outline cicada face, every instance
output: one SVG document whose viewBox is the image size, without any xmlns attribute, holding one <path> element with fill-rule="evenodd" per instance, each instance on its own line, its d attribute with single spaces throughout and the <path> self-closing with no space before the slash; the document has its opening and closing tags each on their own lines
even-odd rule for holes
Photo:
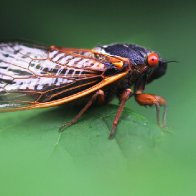
<svg viewBox="0 0 196 196">
<path fill-rule="evenodd" d="M 110 45 L 106 45 L 97 47 L 94 49 L 102 53 L 104 53 L 110 55 L 123 57 L 129 59 L 131 64 L 135 71 L 136 72 L 140 75 L 145 73 L 149 75 L 148 77 L 148 81 L 152 81 L 152 80 L 160 77 L 166 73 L 167 66 L 167 62 L 160 58 L 160 56 L 155 52 L 140 46 L 132 44 L 114 44 Z"/>
</svg>

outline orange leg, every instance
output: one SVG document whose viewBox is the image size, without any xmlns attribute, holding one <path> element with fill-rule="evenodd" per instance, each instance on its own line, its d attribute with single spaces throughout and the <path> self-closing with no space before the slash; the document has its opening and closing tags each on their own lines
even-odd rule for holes
<svg viewBox="0 0 196 196">
<path fill-rule="evenodd" d="M 99 104 L 100 103 L 104 103 L 104 92 L 102 90 L 98 90 L 87 103 L 84 107 L 71 121 L 64 124 L 59 128 L 59 131 L 62 132 L 64 128 L 68 127 L 76 123 L 79 119 L 91 106 L 96 99 L 98 99 Z"/>
<path fill-rule="evenodd" d="M 120 100 L 120 102 L 121 100 L 120 105 L 117 112 L 113 122 L 112 128 L 109 135 L 109 139 L 112 139 L 114 136 L 116 132 L 116 128 L 118 124 L 121 114 L 124 108 L 126 102 L 132 94 L 132 90 L 130 89 L 126 89 L 122 94 Z"/>
<path fill-rule="evenodd" d="M 166 100 L 160 96 L 152 94 L 148 94 L 138 93 L 140 94 L 136 94 L 135 97 L 136 101 L 141 105 L 146 106 L 151 106 L 155 105 L 156 109 L 156 113 L 157 123 L 160 127 L 165 127 L 166 125 Z M 164 110 L 162 118 L 162 124 L 160 121 L 160 106 L 163 106 L 164 108 Z"/>
</svg>

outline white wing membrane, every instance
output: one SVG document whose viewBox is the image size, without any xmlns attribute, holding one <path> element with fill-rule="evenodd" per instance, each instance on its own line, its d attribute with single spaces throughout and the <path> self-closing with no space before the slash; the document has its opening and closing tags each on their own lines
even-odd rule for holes
<svg viewBox="0 0 196 196">
<path fill-rule="evenodd" d="M 14 42 L 12 43 L 0 43 L 0 108 L 11 108 L 20 107 L 35 103 L 49 101 L 56 98 L 60 95 L 65 97 L 78 91 L 81 86 L 86 88 L 86 87 L 98 82 L 102 79 L 100 74 L 106 69 L 105 65 L 95 59 L 85 56 L 62 52 L 55 50 L 50 50 L 47 48 Z"/>
</svg>

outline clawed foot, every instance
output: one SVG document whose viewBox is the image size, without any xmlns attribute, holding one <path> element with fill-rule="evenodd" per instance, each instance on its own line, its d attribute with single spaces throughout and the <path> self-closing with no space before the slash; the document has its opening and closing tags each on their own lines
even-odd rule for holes
<svg viewBox="0 0 196 196">
<path fill-rule="evenodd" d="M 171 134 L 173 134 L 173 131 L 166 126 L 162 127 L 159 128 L 161 128 L 163 132 Z"/>
<path fill-rule="evenodd" d="M 74 122 L 70 121 L 71 122 L 66 122 L 66 123 L 59 127 L 59 132 L 62 132 L 67 128 L 74 124 Z"/>
<path fill-rule="evenodd" d="M 115 135 L 115 132 L 112 130 L 111 130 L 109 135 L 108 138 L 109 139 L 113 139 Z"/>
</svg>

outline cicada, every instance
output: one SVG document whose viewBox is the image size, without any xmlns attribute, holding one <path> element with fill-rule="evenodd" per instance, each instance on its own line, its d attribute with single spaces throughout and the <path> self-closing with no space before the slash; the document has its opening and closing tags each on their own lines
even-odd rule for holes
<svg viewBox="0 0 196 196">
<path fill-rule="evenodd" d="M 164 75 L 166 71 L 168 61 L 163 60 L 158 53 L 135 44 L 115 44 L 99 46 L 92 49 L 84 49 L 66 48 L 54 46 L 49 47 L 17 42 L 2 42 L 0 45 L 0 111 L 13 111 L 30 109 L 51 107 L 77 101 L 84 105 L 83 109 L 69 122 L 63 125 L 60 130 L 77 122 L 80 117 L 90 108 L 93 103 L 105 104 L 111 101 L 114 97 L 118 98 L 120 102 L 109 136 L 111 138 L 115 135 L 115 131 L 125 104 L 130 97 L 134 97 L 139 104 L 145 106 L 155 106 L 157 123 L 161 126 L 165 126 L 166 122 L 166 100 L 160 96 L 152 94 L 144 94 L 145 85 Z M 160 120 L 160 106 L 165 107 Z"/>
</svg>

